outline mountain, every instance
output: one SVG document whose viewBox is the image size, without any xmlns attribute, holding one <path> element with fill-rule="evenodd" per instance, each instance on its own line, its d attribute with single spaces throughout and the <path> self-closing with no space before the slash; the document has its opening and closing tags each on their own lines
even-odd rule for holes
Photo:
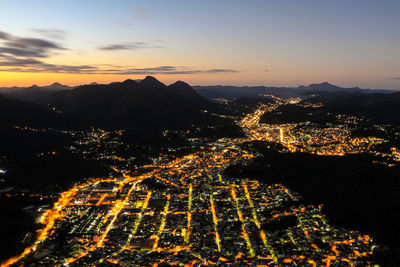
<svg viewBox="0 0 400 267">
<path fill-rule="evenodd" d="M 58 83 L 59 82 L 54 82 L 53 84 L 46 86 L 41 87 L 44 89 L 53 90 L 69 90 L 73 88 L 74 87 L 72 87 Z"/>
<path fill-rule="evenodd" d="M 50 85 L 40 87 L 36 85 L 33 85 L 29 87 L 16 87 L 2 88 L 1 93 L 8 98 L 28 101 L 36 103 L 43 103 L 43 101 L 55 93 L 60 91 L 67 90 L 72 90 L 72 87 L 56 82 Z"/>
<path fill-rule="evenodd" d="M 322 82 L 324 83 L 316 84 L 311 84 L 307 86 L 300 86 L 299 85 L 298 90 L 308 91 L 313 93 L 324 92 L 336 93 L 340 92 L 344 92 L 351 93 L 358 92 L 363 89 L 361 89 L 357 87 L 351 88 L 344 88 L 334 85 L 331 84 L 327 82 Z"/>
<path fill-rule="evenodd" d="M 207 102 L 204 98 L 200 97 L 200 96 L 190 85 L 186 83 L 181 81 L 178 81 L 173 84 L 167 87 L 167 90 L 172 94 L 178 95 L 192 100 L 199 104 L 206 104 Z"/>
<path fill-rule="evenodd" d="M 311 84 L 307 86 L 291 87 L 283 87 L 247 86 L 240 87 L 234 86 L 222 86 L 218 85 L 214 86 L 196 86 L 194 87 L 197 92 L 204 97 L 209 99 L 224 98 L 232 100 L 232 99 L 243 98 L 258 98 L 267 95 L 274 95 L 280 97 L 308 97 L 316 95 L 324 96 L 338 94 L 361 94 L 384 93 L 392 93 L 396 90 L 362 89 L 357 87 L 349 88 L 345 88 L 334 85 L 327 82 L 325 82 L 318 84 Z"/>
<path fill-rule="evenodd" d="M 217 112 L 221 110 L 220 106 L 201 97 L 190 85 L 179 81 L 171 85 L 167 86 L 151 76 L 148 76 L 139 82 L 129 79 L 122 82 L 116 82 L 104 85 L 86 85 L 80 86 L 72 90 L 59 92 L 53 95 L 47 99 L 47 103 L 52 105 L 69 117 L 83 125 L 107 128 L 137 128 L 152 129 L 175 128 L 185 127 L 198 123 L 211 123 L 220 119 L 210 115 L 202 110 L 206 110 Z"/>
</svg>

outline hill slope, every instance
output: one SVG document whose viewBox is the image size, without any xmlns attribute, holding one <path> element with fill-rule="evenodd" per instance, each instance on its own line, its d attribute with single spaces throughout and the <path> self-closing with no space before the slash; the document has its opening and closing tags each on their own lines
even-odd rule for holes
<svg viewBox="0 0 400 267">
<path fill-rule="evenodd" d="M 278 123 L 296 123 L 304 121 L 318 122 L 332 122 L 335 118 L 335 114 L 344 114 L 362 116 L 375 123 L 384 124 L 391 124 L 400 125 L 400 93 L 385 94 L 381 93 L 375 94 L 342 94 L 329 97 L 316 97 L 306 100 L 308 102 L 323 103 L 323 106 L 318 108 L 307 108 L 290 104 L 282 106 L 275 110 L 274 111 L 265 113 L 261 118 L 261 122 L 273 124 Z"/>
<path fill-rule="evenodd" d="M 0 95 L 0 125 L 5 126 L 19 125 L 40 126 L 42 127 L 47 126 L 51 126 L 60 125 L 66 122 L 61 116 L 52 110 L 45 106 L 40 105 L 29 102 L 17 100 L 9 99 Z"/>
</svg>

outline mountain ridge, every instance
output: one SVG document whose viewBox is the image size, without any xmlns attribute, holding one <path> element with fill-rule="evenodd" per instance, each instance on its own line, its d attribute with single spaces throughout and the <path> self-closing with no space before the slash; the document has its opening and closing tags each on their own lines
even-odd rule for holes
<svg viewBox="0 0 400 267">
<path fill-rule="evenodd" d="M 19 100 L 27 101 L 37 103 L 42 103 L 44 99 L 48 98 L 48 97 L 57 92 L 65 90 L 72 90 L 74 87 L 67 86 L 57 82 L 51 84 L 46 86 L 39 86 L 35 84 L 31 86 L 27 87 L 6 87 L 0 88 L 0 93 L 8 98 Z"/>
<path fill-rule="evenodd" d="M 282 97 L 310 97 L 316 95 L 320 95 L 322 96 L 342 93 L 349 94 L 362 94 L 385 93 L 394 93 L 400 90 L 376 89 L 365 89 L 357 87 L 346 88 L 331 84 L 327 82 L 320 83 L 316 83 L 305 86 L 304 84 L 297 87 L 281 87 L 259 86 L 224 86 L 220 85 L 210 86 L 192 86 L 196 91 L 204 97 L 209 99 L 220 98 L 234 99 L 241 98 L 257 98 L 261 96 L 270 94 Z"/>
</svg>

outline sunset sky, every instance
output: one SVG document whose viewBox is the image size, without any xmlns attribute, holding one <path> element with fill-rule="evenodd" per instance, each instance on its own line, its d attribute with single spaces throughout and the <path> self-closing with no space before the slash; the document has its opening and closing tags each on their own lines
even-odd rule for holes
<svg viewBox="0 0 400 267">
<path fill-rule="evenodd" d="M 372 88 L 400 89 L 400 0 L 337 0 L 333 1 L 311 0 L 161 0 L 130 1 L 126 0 L 0 0 L 0 86 L 27 86 L 32 84 L 45 85 L 55 82 L 74 85 L 92 82 L 106 83 L 128 79 L 139 79 L 151 74 L 166 83 L 183 80 L 193 85 L 207 85 L 222 84 L 241 85 L 294 86 L 327 81 L 342 86 L 356 86 Z"/>
</svg>

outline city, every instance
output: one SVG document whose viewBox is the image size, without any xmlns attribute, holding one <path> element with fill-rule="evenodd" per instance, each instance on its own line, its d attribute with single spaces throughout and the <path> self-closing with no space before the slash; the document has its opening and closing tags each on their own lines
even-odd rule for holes
<svg viewBox="0 0 400 267">
<path fill-rule="evenodd" d="M 222 171 L 228 166 L 237 162 L 251 159 L 254 155 L 240 148 L 239 144 L 251 140 L 274 136 L 269 132 L 277 132 L 274 137 L 289 150 L 292 145 L 281 136 L 288 128 L 263 132 L 259 130 L 269 127 L 259 125 L 258 120 L 268 107 L 263 106 L 239 122 L 248 134 L 248 138 L 236 139 L 224 139 L 204 145 L 201 150 L 155 167 L 152 171 L 136 176 L 127 169 L 115 169 L 120 175 L 116 177 L 94 179 L 75 186 L 62 194 L 56 203 L 41 216 L 40 223 L 45 227 L 39 230 L 36 241 L 19 256 L 6 261 L 5 266 L 22 263 L 27 264 L 35 262 L 40 265 L 69 265 L 74 266 L 98 264 L 133 265 L 188 264 L 193 267 L 200 264 L 237 265 L 292 265 L 329 266 L 339 264 L 370 264 L 369 256 L 373 254 L 376 247 L 370 236 L 358 232 L 335 228 L 328 223 L 321 211 L 321 206 L 301 205 L 301 196 L 280 184 L 264 185 L 256 181 L 226 178 Z M 104 132 L 96 137 L 106 136 Z"/>
<path fill-rule="evenodd" d="M 300 1 L 260 0 L 245 1 L 217 0 L 186 1 L 178 0 L 125 1 L 95 0 L 0 0 L 0 267 L 74 266 L 177 266 L 184 267 L 217 266 L 400 267 L 400 235 L 398 215 L 400 211 L 400 0 L 337 0 L 333 1 L 305 0 Z"/>
</svg>

